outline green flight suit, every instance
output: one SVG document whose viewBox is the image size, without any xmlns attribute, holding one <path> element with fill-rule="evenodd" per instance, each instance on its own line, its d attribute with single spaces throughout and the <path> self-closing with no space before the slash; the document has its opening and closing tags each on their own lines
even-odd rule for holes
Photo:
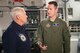
<svg viewBox="0 0 80 53">
<path fill-rule="evenodd" d="M 54 22 L 53 22 L 48 19 L 41 22 L 38 28 L 38 35 L 39 41 L 40 41 L 44 42 L 42 43 L 48 46 L 48 48 L 45 52 L 44 50 L 43 53 L 63 53 L 64 50 L 64 53 L 70 53 L 70 35 L 66 22 L 65 22 L 59 18 L 56 18 Z"/>
</svg>

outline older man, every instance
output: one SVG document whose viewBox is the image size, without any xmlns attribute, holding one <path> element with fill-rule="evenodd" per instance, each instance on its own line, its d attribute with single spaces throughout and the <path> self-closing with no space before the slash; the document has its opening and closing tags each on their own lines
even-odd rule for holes
<svg viewBox="0 0 80 53">
<path fill-rule="evenodd" d="M 3 34 L 2 39 L 3 45 L 4 53 L 31 53 L 30 48 L 30 42 L 29 38 L 27 34 L 25 34 L 24 24 L 28 22 L 27 21 L 28 16 L 26 14 L 25 10 L 23 8 L 19 7 L 16 7 L 12 9 L 11 12 L 10 12 L 13 20 L 9 27 L 7 29 Z"/>
</svg>

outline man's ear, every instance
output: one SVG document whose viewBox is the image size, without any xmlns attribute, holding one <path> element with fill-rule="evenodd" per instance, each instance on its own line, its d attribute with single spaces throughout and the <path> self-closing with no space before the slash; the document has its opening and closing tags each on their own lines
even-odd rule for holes
<svg viewBox="0 0 80 53">
<path fill-rule="evenodd" d="M 56 12 L 58 13 L 58 8 L 56 8 Z"/>
<path fill-rule="evenodd" d="M 18 21 L 20 17 L 18 16 L 20 15 L 16 15 L 16 18 Z"/>
</svg>

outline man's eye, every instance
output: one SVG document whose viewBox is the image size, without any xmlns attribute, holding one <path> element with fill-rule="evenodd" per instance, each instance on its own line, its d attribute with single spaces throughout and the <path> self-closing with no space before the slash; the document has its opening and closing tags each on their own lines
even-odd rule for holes
<svg viewBox="0 0 80 53">
<path fill-rule="evenodd" d="M 50 10 L 52 10 L 51 7 Z"/>
</svg>

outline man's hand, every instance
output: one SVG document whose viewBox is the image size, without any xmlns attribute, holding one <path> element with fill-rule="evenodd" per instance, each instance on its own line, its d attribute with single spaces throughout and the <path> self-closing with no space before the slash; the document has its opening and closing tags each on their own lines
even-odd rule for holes
<svg viewBox="0 0 80 53">
<path fill-rule="evenodd" d="M 42 44 L 42 42 L 38 42 L 38 44 L 42 51 L 43 49 L 44 51 L 48 49 L 47 48 L 48 46 Z"/>
<path fill-rule="evenodd" d="M 40 48 L 45 51 L 45 49 L 46 51 L 48 46 L 44 45 L 39 45 Z"/>
</svg>

